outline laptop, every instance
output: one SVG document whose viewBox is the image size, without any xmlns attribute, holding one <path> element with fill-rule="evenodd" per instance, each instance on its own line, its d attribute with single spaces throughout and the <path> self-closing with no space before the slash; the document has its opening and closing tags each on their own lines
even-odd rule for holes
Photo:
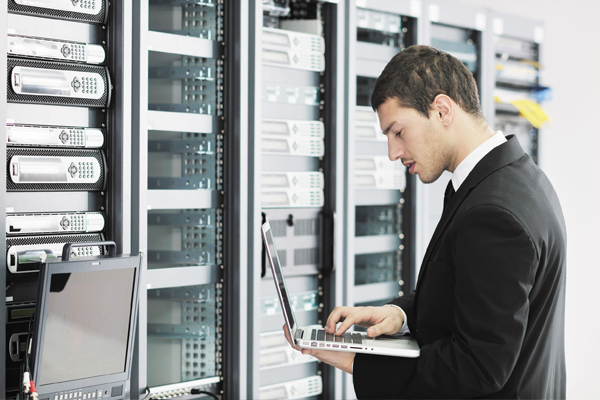
<svg viewBox="0 0 600 400">
<path fill-rule="evenodd" d="M 290 301 L 290 296 L 287 290 L 269 221 L 266 221 L 262 226 L 262 233 L 273 275 L 274 280 L 284 315 L 286 325 L 289 334 L 297 346 L 303 348 L 361 353 L 414 358 L 419 356 L 420 350 L 416 341 L 411 336 L 382 336 L 375 338 L 371 338 L 364 332 L 347 332 L 339 336 L 327 333 L 322 328 L 306 327 L 298 327 Z"/>
</svg>

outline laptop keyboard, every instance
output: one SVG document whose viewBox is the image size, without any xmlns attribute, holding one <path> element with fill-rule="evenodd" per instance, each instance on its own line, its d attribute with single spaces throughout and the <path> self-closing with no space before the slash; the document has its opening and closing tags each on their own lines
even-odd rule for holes
<svg viewBox="0 0 600 400">
<path fill-rule="evenodd" d="M 336 343 L 355 344 L 363 344 L 363 339 L 361 333 L 344 333 L 343 335 L 339 336 L 327 333 L 322 329 L 317 330 L 312 330 L 311 336 L 311 340 L 321 341 L 328 342 Z"/>
</svg>

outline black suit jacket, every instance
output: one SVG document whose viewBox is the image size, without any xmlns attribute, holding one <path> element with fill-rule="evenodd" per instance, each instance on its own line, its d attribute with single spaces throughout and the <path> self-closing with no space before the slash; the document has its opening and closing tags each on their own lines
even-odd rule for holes
<svg viewBox="0 0 600 400">
<path fill-rule="evenodd" d="M 415 292 L 391 302 L 405 309 L 410 330 L 421 346 L 421 355 L 416 359 L 357 354 L 354 363 L 354 386 L 358 398 L 531 398 L 540 399 L 565 398 L 566 384 L 564 345 L 564 321 L 566 258 L 566 237 L 564 220 L 557 196 L 547 177 L 524 152 L 515 137 L 510 137 L 507 142 L 495 148 L 478 163 L 446 207 L 426 252 Z"/>
</svg>

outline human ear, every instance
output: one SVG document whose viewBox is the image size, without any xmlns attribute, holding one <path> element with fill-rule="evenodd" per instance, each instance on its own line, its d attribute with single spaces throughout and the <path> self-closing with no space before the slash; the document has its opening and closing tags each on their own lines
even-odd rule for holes
<svg viewBox="0 0 600 400">
<path fill-rule="evenodd" d="M 442 94 L 437 95 L 432 104 L 432 110 L 436 118 L 441 122 L 443 126 L 448 126 L 452 123 L 454 115 L 454 110 L 455 104 L 449 96 Z"/>
</svg>

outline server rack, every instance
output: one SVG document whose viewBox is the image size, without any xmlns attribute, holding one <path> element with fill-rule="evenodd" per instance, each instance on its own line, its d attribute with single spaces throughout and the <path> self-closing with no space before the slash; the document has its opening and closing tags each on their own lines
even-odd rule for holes
<svg viewBox="0 0 600 400">
<path fill-rule="evenodd" d="M 342 240 L 343 221 L 333 215 L 341 209 L 343 179 L 338 178 L 342 160 L 339 148 L 342 132 L 340 124 L 345 112 L 340 106 L 344 88 L 343 47 L 338 43 L 343 33 L 344 2 L 292 1 L 258 1 L 252 9 L 250 32 L 251 87 L 248 95 L 254 103 L 250 117 L 250 156 L 255 158 L 249 169 L 250 196 L 254 201 L 249 208 L 249 236 L 250 254 L 248 266 L 254 320 L 250 322 L 249 353 L 252 375 L 248 396 L 252 398 L 306 398 L 332 397 L 341 375 L 309 358 L 289 352 L 281 329 L 283 320 L 270 271 L 262 254 L 260 227 L 263 216 L 270 220 L 287 279 L 287 285 L 296 302 L 295 311 L 299 323 L 305 325 L 321 323 L 341 292 L 334 289 L 341 284 L 333 262 L 342 247 L 334 245 Z"/>
<path fill-rule="evenodd" d="M 190 395 L 192 387 L 217 394 L 222 394 L 223 364 L 223 265 L 224 183 L 224 144 L 226 134 L 224 123 L 225 14 L 229 11 L 222 0 L 207 0 L 193 3 L 176 0 L 144 0 L 134 2 L 134 57 L 133 140 L 134 180 L 132 200 L 134 234 L 132 238 L 132 253 L 144 253 L 140 304 L 136 365 L 134 394 L 142 398 L 149 389 L 153 398 Z"/>
<path fill-rule="evenodd" d="M 500 130 L 506 135 L 516 135 L 523 148 L 533 159 L 537 164 L 538 160 L 539 128 L 544 121 L 546 117 L 539 105 L 550 93 L 549 88 L 541 86 L 540 78 L 543 70 L 540 61 L 540 50 L 544 37 L 544 30 L 541 22 L 493 12 L 488 12 L 488 20 L 491 25 L 490 33 L 491 51 L 490 58 L 494 60 L 492 77 L 493 97 L 493 110 L 489 110 L 494 117 L 490 122 L 494 129 Z M 522 111 L 527 113 L 528 118 L 524 117 Z M 525 109 L 518 109 L 523 105 Z"/>
<path fill-rule="evenodd" d="M 58 257 L 64 243 L 97 241 L 108 239 L 116 241 L 120 253 L 130 252 L 130 219 L 128 193 L 131 173 L 127 155 L 131 136 L 129 115 L 131 91 L 123 83 L 131 71 L 130 45 L 121 39 L 131 30 L 131 8 L 126 4 L 119 4 L 109 8 L 107 1 L 58 3 L 9 0 L 0 12 L 2 44 L 0 49 L 2 72 L 6 74 L 7 84 L 0 95 L 2 123 L 0 129 L 3 133 L 2 154 L 7 170 L 2 181 L 2 234 L 6 244 L 6 257 L 2 257 L 1 280 L 7 283 L 2 312 L 7 324 L 2 333 L 4 346 L 0 390 L 9 399 L 18 393 L 20 382 L 20 361 L 23 357 L 28 323 L 34 311 L 37 281 L 37 262 L 48 257 Z M 74 256 L 82 256 L 104 254 L 104 247 L 90 246 L 75 252 Z"/>
<path fill-rule="evenodd" d="M 346 233 L 345 304 L 358 306 L 381 305 L 393 298 L 403 295 L 414 288 L 414 233 L 415 181 L 400 163 L 394 163 L 388 159 L 387 140 L 382 134 L 376 115 L 371 108 L 370 99 L 375 81 L 385 66 L 394 55 L 406 47 L 418 43 L 422 36 L 423 25 L 421 21 L 422 5 L 420 1 L 389 2 L 368 0 L 350 2 L 347 13 L 348 81 L 348 94 L 345 106 L 348 110 L 346 149 L 347 161 Z M 355 398 L 351 376 L 344 376 L 343 398 Z"/>
<path fill-rule="evenodd" d="M 463 62 L 473 73 L 476 80 L 483 112 L 486 120 L 491 121 L 493 116 L 490 112 L 491 95 L 493 88 L 490 83 L 491 48 L 488 38 L 489 26 L 487 26 L 487 17 L 485 9 L 449 0 L 430 0 L 424 4 L 423 14 L 427 16 L 428 22 L 422 44 L 430 45 L 450 53 Z M 445 172 L 435 183 L 425 185 L 419 182 L 417 186 L 417 238 L 416 249 L 418 261 L 422 260 L 430 239 L 441 216 L 444 190 L 451 175 Z"/>
</svg>

